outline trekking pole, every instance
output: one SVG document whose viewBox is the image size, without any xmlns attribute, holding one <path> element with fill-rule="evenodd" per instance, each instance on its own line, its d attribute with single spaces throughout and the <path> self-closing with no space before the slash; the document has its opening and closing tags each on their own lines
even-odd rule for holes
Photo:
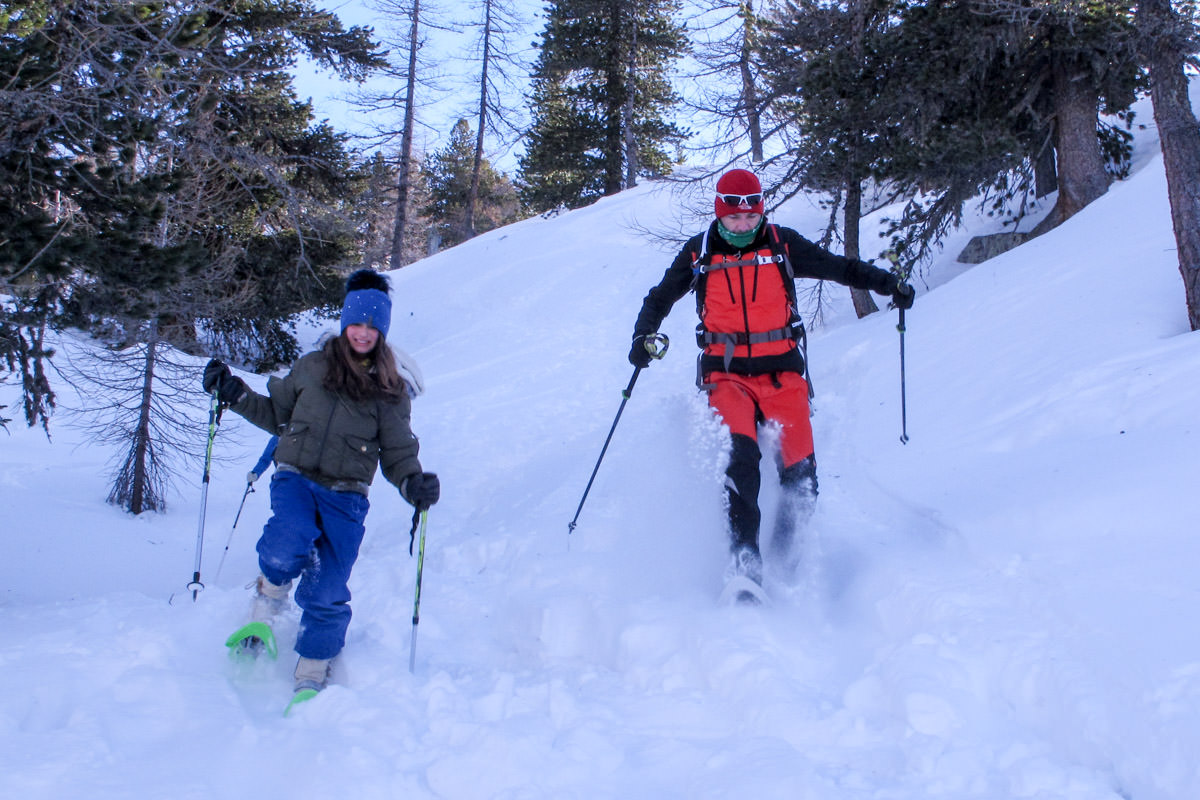
<svg viewBox="0 0 1200 800">
<path fill-rule="evenodd" d="M 415 595 L 412 622 L 409 669 L 411 674 L 415 672 L 415 661 L 417 636 L 419 621 L 419 613 L 425 545 L 427 516 L 427 509 L 414 512 L 412 532 L 410 530 L 410 557 L 413 550 L 413 539 L 419 523 L 420 530 L 415 587 Z"/>
<path fill-rule="evenodd" d="M 186 586 L 192 593 L 194 603 L 199 592 L 205 587 L 200 580 L 207 497 L 210 479 L 213 444 L 220 421 L 221 411 L 216 390 L 211 394 L 207 441 L 202 482 L 202 490 L 197 538 L 195 567 L 192 581 Z"/>
<path fill-rule="evenodd" d="M 642 368 L 641 366 L 635 368 L 629 383 L 622 393 L 623 398 L 590 477 L 574 517 L 568 527 L 568 534 L 572 533 L 575 528 L 582 509 L 614 433 L 620 418 Z M 644 346 L 652 359 L 661 359 L 665 355 L 669 346 L 669 340 L 666 335 L 656 333 L 645 337 Z"/>
<path fill-rule="evenodd" d="M 223 552 L 213 579 L 215 581 L 219 580 L 225 559 L 230 548 L 236 528 L 249 493 L 254 493 L 253 484 L 266 470 L 270 466 L 278 440 L 278 436 L 272 436 L 259 459 L 247 476 L 247 485 L 237 511 Z"/>
<path fill-rule="evenodd" d="M 901 407 L 902 423 L 902 433 L 900 438 L 901 444 L 907 444 L 909 440 L 907 433 L 906 408 L 906 380 L 905 357 L 905 307 L 897 305 L 899 315 L 897 328 L 900 336 Z M 892 271 L 901 282 L 907 281 L 910 271 L 901 267 L 899 254 L 893 249 L 889 249 L 884 255 L 892 265 Z"/>
<path fill-rule="evenodd" d="M 899 308 L 899 319 L 897 327 L 900 335 L 900 357 L 901 391 L 902 431 L 900 439 L 903 445 L 908 443 L 909 439 L 907 434 L 906 411 L 905 338 L 905 308 Z"/>
</svg>

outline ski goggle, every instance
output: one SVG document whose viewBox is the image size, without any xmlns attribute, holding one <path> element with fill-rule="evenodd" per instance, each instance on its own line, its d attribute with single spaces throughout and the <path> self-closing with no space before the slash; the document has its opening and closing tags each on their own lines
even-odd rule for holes
<svg viewBox="0 0 1200 800">
<path fill-rule="evenodd" d="M 762 201 L 762 194 L 758 193 L 748 195 L 722 194 L 718 196 L 721 201 L 727 205 L 734 207 L 739 207 L 743 205 L 750 207 L 757 205 Z"/>
</svg>

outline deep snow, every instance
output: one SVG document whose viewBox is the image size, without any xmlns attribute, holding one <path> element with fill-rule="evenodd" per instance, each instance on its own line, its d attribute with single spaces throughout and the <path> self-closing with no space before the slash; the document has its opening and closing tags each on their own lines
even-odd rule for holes
<svg viewBox="0 0 1200 800">
<path fill-rule="evenodd" d="M 821 494 L 799 583 L 769 582 L 776 602 L 759 610 L 717 605 L 725 551 L 720 499 L 724 436 L 694 389 L 693 301 L 682 299 L 664 326 L 674 345 L 665 359 L 641 374 L 573 535 L 569 523 L 630 376 L 626 342 L 642 297 L 673 255 L 635 231 L 668 225 L 685 199 L 650 184 L 557 218 L 524 220 L 392 274 L 396 304 L 390 339 L 420 361 L 429 390 L 413 406 L 425 466 L 443 478 L 443 500 L 430 512 L 416 673 L 408 673 L 415 563 L 408 553 L 409 508 L 377 478 L 366 540 L 352 583 L 354 616 L 336 685 L 285 720 L 297 613 L 284 620 L 280 661 L 238 669 L 221 645 L 246 612 L 257 534 L 268 513 L 264 484 L 249 497 L 219 577 L 215 574 L 251 467 L 266 438 L 232 414 L 224 419 L 207 507 L 202 590 L 194 603 L 184 589 L 194 567 L 201 476 L 184 475 L 166 513 L 133 518 L 105 504 L 107 452 L 58 419 L 50 444 L 37 428 L 0 437 L 0 488 L 8 553 L 0 563 L 0 796 L 30 798 L 658 798 L 1176 800 L 1200 797 L 1200 649 L 1193 622 L 1200 601 L 1195 530 L 1200 337 L 1188 332 L 1160 161 L 1152 129 L 1141 132 L 1134 174 L 1060 229 L 978 267 L 953 262 L 966 237 L 995 224 L 977 221 L 956 236 L 922 282 L 907 328 L 908 445 L 900 444 L 899 344 L 894 311 L 855 321 L 845 296 L 810 339 Z M 815 237 L 826 212 L 797 199 L 774 218 Z M 768 479 L 763 498 L 768 521 L 775 496 Z"/>
</svg>

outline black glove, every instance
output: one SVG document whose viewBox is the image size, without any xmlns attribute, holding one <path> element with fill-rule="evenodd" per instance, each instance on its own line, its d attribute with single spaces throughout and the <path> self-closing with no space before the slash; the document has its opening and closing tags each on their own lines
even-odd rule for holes
<svg viewBox="0 0 1200 800">
<path fill-rule="evenodd" d="M 206 393 L 216 393 L 218 402 L 224 405 L 233 405 L 240 401 L 247 392 L 246 384 L 239 378 L 233 376 L 227 365 L 216 359 L 212 359 L 205 367 L 202 384 Z"/>
<path fill-rule="evenodd" d="M 412 475 L 406 479 L 400 492 L 410 504 L 419 510 L 425 510 L 437 503 L 440 497 L 440 482 L 436 474 L 427 472 Z"/>
<path fill-rule="evenodd" d="M 638 335 L 633 337 L 632 343 L 628 358 L 629 362 L 636 367 L 641 368 L 646 368 L 652 359 L 650 352 L 645 347 L 646 335 Z"/>
<path fill-rule="evenodd" d="M 908 309 L 912 307 L 915 297 L 915 289 L 908 283 L 900 281 L 892 293 L 892 304 L 899 309 Z"/>
</svg>

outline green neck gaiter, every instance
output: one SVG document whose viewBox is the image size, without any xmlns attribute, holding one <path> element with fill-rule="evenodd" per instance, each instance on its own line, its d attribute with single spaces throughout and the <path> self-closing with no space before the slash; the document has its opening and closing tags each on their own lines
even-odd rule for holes
<svg viewBox="0 0 1200 800">
<path fill-rule="evenodd" d="M 757 236 L 761 223 L 753 229 L 745 233 L 735 233 L 727 229 L 718 218 L 718 232 L 722 239 L 732 246 L 739 249 L 743 249 L 752 243 Z"/>
</svg>

